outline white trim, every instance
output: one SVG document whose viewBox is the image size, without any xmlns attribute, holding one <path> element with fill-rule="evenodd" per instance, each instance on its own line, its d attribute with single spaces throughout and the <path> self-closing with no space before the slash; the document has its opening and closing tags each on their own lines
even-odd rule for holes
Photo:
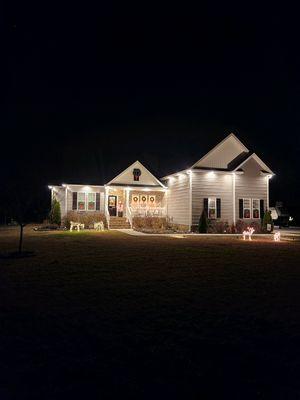
<svg viewBox="0 0 300 400">
<path fill-rule="evenodd" d="M 81 192 L 77 192 L 77 211 L 86 211 L 86 192 L 80 191 Z M 84 209 L 79 209 L 78 205 L 80 201 L 79 200 L 79 194 L 84 194 L 84 202 L 85 204 Z"/>
<path fill-rule="evenodd" d="M 68 211 L 67 207 L 68 209 L 67 195 L 68 191 L 68 187 L 66 185 L 65 187 L 65 214 L 66 216 Z"/>
<path fill-rule="evenodd" d="M 270 178 L 269 176 L 265 179 L 267 179 L 267 210 L 269 210 L 269 184 Z"/>
<path fill-rule="evenodd" d="M 194 168 L 192 169 L 188 169 L 173 173 L 162 178 L 160 179 L 165 180 L 166 180 L 170 178 L 176 178 L 176 176 L 183 173 L 187 173 L 188 174 L 190 170 L 191 171 L 194 173 L 207 173 L 212 172 L 220 174 L 230 174 L 233 172 L 230 170 L 220 170 L 212 168 L 204 168 L 206 169 L 198 168 Z M 245 173 L 242 171 L 236 171 L 234 172 L 238 175 L 242 175 Z"/>
<path fill-rule="evenodd" d="M 138 163 L 141 167 L 145 169 L 150 175 L 161 187 L 166 188 L 166 186 L 161 183 L 144 165 L 140 162 L 137 160 L 133 163 L 127 168 L 121 172 L 119 174 L 106 184 L 106 185 L 110 185 L 117 179 L 122 175 L 125 173 L 136 164 Z M 141 186 L 146 186 L 151 187 L 151 185 L 145 185 L 141 184 Z M 126 186 L 126 184 L 123 185 Z M 140 181 L 135 181 L 138 182 Z M 137 186 L 139 186 L 138 184 Z"/>
<path fill-rule="evenodd" d="M 142 185 L 133 186 L 127 185 L 122 186 L 118 185 L 114 185 L 106 186 L 105 184 L 105 188 L 107 189 L 118 190 L 128 190 L 135 191 L 133 190 L 142 191 L 148 191 L 146 192 L 152 191 L 165 192 L 169 189 L 168 188 L 164 186 L 163 188 L 161 187 L 152 186 Z"/>
<path fill-rule="evenodd" d="M 251 201 L 251 213 L 252 219 L 257 220 L 261 219 L 260 218 L 260 199 L 254 198 L 252 198 Z M 258 208 L 255 209 L 258 209 L 259 215 L 258 217 L 254 217 L 253 212 L 254 209 L 253 204 L 254 201 L 258 201 Z"/>
<path fill-rule="evenodd" d="M 189 226 L 189 231 L 191 231 L 192 225 L 192 174 L 193 174 L 191 170 L 189 173 L 189 194 L 190 198 L 189 205 L 189 217 L 190 221 Z"/>
<path fill-rule="evenodd" d="M 208 214 L 207 218 L 210 219 L 218 220 L 217 219 L 217 198 L 215 197 L 209 197 L 207 198 L 208 200 Z M 214 209 L 215 211 L 215 217 L 213 218 L 211 218 L 209 214 L 210 214 L 210 209 Z M 214 207 L 210 207 L 209 204 L 211 199 L 212 200 L 214 201 Z"/>
<path fill-rule="evenodd" d="M 234 172 L 232 175 L 232 188 L 233 194 L 232 192 L 233 208 L 233 220 L 234 226 L 236 223 L 236 177 Z"/>
<path fill-rule="evenodd" d="M 232 133 L 231 133 L 227 136 L 220 142 L 215 146 L 207 153 L 200 159 L 195 163 L 193 164 L 191 168 L 193 168 L 199 163 L 209 156 L 212 152 L 218 148 L 227 140 L 232 137 L 236 140 L 241 147 L 241 152 L 249 152 L 249 151 L 239 139 Z"/>
<path fill-rule="evenodd" d="M 242 219 L 251 220 L 252 218 L 251 219 L 252 213 L 252 198 L 242 198 L 243 200 L 243 215 Z M 244 211 L 245 209 L 249 209 L 250 213 L 250 217 L 249 218 L 245 217 L 244 216 Z M 245 208 L 244 203 L 245 205 L 245 200 L 249 200 L 250 202 L 250 207 Z"/>
<path fill-rule="evenodd" d="M 96 211 L 96 192 L 86 192 L 86 211 Z M 89 210 L 88 201 L 89 194 L 95 195 L 94 196 L 94 208 L 93 210 Z"/>
<path fill-rule="evenodd" d="M 109 213 L 108 203 L 109 205 L 108 199 L 111 195 L 112 196 L 116 197 L 116 214 L 117 215 L 113 216 L 109 214 L 110 216 L 111 217 L 118 217 L 118 199 L 119 195 L 115 194 L 109 194 L 108 192 L 107 201 L 107 212 Z M 123 215 L 124 213 L 124 206 L 123 208 Z"/>
<path fill-rule="evenodd" d="M 253 153 L 245 160 L 239 165 L 235 168 L 233 172 L 237 171 L 240 168 L 247 162 L 252 158 L 265 170 L 271 174 L 274 175 L 274 174 L 270 168 L 254 153 Z"/>
</svg>

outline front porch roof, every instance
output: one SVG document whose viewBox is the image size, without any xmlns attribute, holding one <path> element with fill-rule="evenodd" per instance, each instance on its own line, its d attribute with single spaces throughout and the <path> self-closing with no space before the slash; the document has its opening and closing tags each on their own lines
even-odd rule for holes
<svg viewBox="0 0 300 400">
<path fill-rule="evenodd" d="M 109 184 L 105 185 L 105 188 L 108 189 L 119 189 L 132 190 L 151 191 L 167 191 L 168 188 L 164 186 L 165 187 L 163 187 L 159 185 L 147 185 L 129 184 L 131 185 L 125 184 L 118 184 L 114 183 L 116 184 Z"/>
</svg>

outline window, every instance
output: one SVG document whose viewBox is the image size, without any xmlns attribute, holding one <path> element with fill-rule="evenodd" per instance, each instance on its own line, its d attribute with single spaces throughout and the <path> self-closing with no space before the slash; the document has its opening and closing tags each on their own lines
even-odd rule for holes
<svg viewBox="0 0 300 400">
<path fill-rule="evenodd" d="M 84 192 L 78 192 L 77 201 L 77 209 L 80 211 L 84 211 L 86 208 L 86 197 Z"/>
<path fill-rule="evenodd" d="M 247 198 L 248 199 L 243 199 L 243 218 L 248 219 L 252 218 L 251 217 L 251 199 Z"/>
<path fill-rule="evenodd" d="M 215 219 L 216 217 L 216 199 L 214 198 L 209 198 L 208 201 L 208 218 L 211 219 Z"/>
<path fill-rule="evenodd" d="M 96 207 L 96 193 L 88 193 L 87 195 L 88 199 L 87 204 L 88 202 L 88 210 L 90 211 L 94 211 Z"/>
<path fill-rule="evenodd" d="M 257 219 L 261 218 L 260 217 L 260 200 L 258 199 L 252 199 L 252 218 Z"/>
</svg>

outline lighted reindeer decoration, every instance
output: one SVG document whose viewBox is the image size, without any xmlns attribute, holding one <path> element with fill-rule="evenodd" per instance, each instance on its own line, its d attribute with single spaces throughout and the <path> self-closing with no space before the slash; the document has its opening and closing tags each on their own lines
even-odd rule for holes
<svg viewBox="0 0 300 400">
<path fill-rule="evenodd" d="M 255 229 L 252 227 L 248 227 L 247 230 L 243 231 L 243 240 L 246 240 L 246 236 L 248 236 L 249 240 L 252 240 L 252 234 L 254 233 Z"/>
</svg>

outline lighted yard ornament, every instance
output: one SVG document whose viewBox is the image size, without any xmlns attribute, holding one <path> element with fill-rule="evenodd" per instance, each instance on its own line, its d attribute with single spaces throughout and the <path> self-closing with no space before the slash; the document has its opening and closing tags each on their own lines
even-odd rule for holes
<svg viewBox="0 0 300 400">
<path fill-rule="evenodd" d="M 82 230 L 80 229 L 84 229 L 85 225 L 84 227 L 84 224 L 78 222 L 70 221 L 70 231 L 73 231 L 75 227 L 77 231 Z"/>
<path fill-rule="evenodd" d="M 94 229 L 97 231 L 104 231 L 104 226 L 103 221 L 98 222 L 94 223 Z"/>
<path fill-rule="evenodd" d="M 252 240 L 252 234 L 254 233 L 255 229 L 252 227 L 248 227 L 247 230 L 243 231 L 243 240 L 246 240 L 246 236 L 248 236 L 249 240 Z"/>
<path fill-rule="evenodd" d="M 274 241 L 279 242 L 280 240 L 280 235 L 281 237 L 280 232 L 275 232 L 274 235 Z"/>
</svg>

